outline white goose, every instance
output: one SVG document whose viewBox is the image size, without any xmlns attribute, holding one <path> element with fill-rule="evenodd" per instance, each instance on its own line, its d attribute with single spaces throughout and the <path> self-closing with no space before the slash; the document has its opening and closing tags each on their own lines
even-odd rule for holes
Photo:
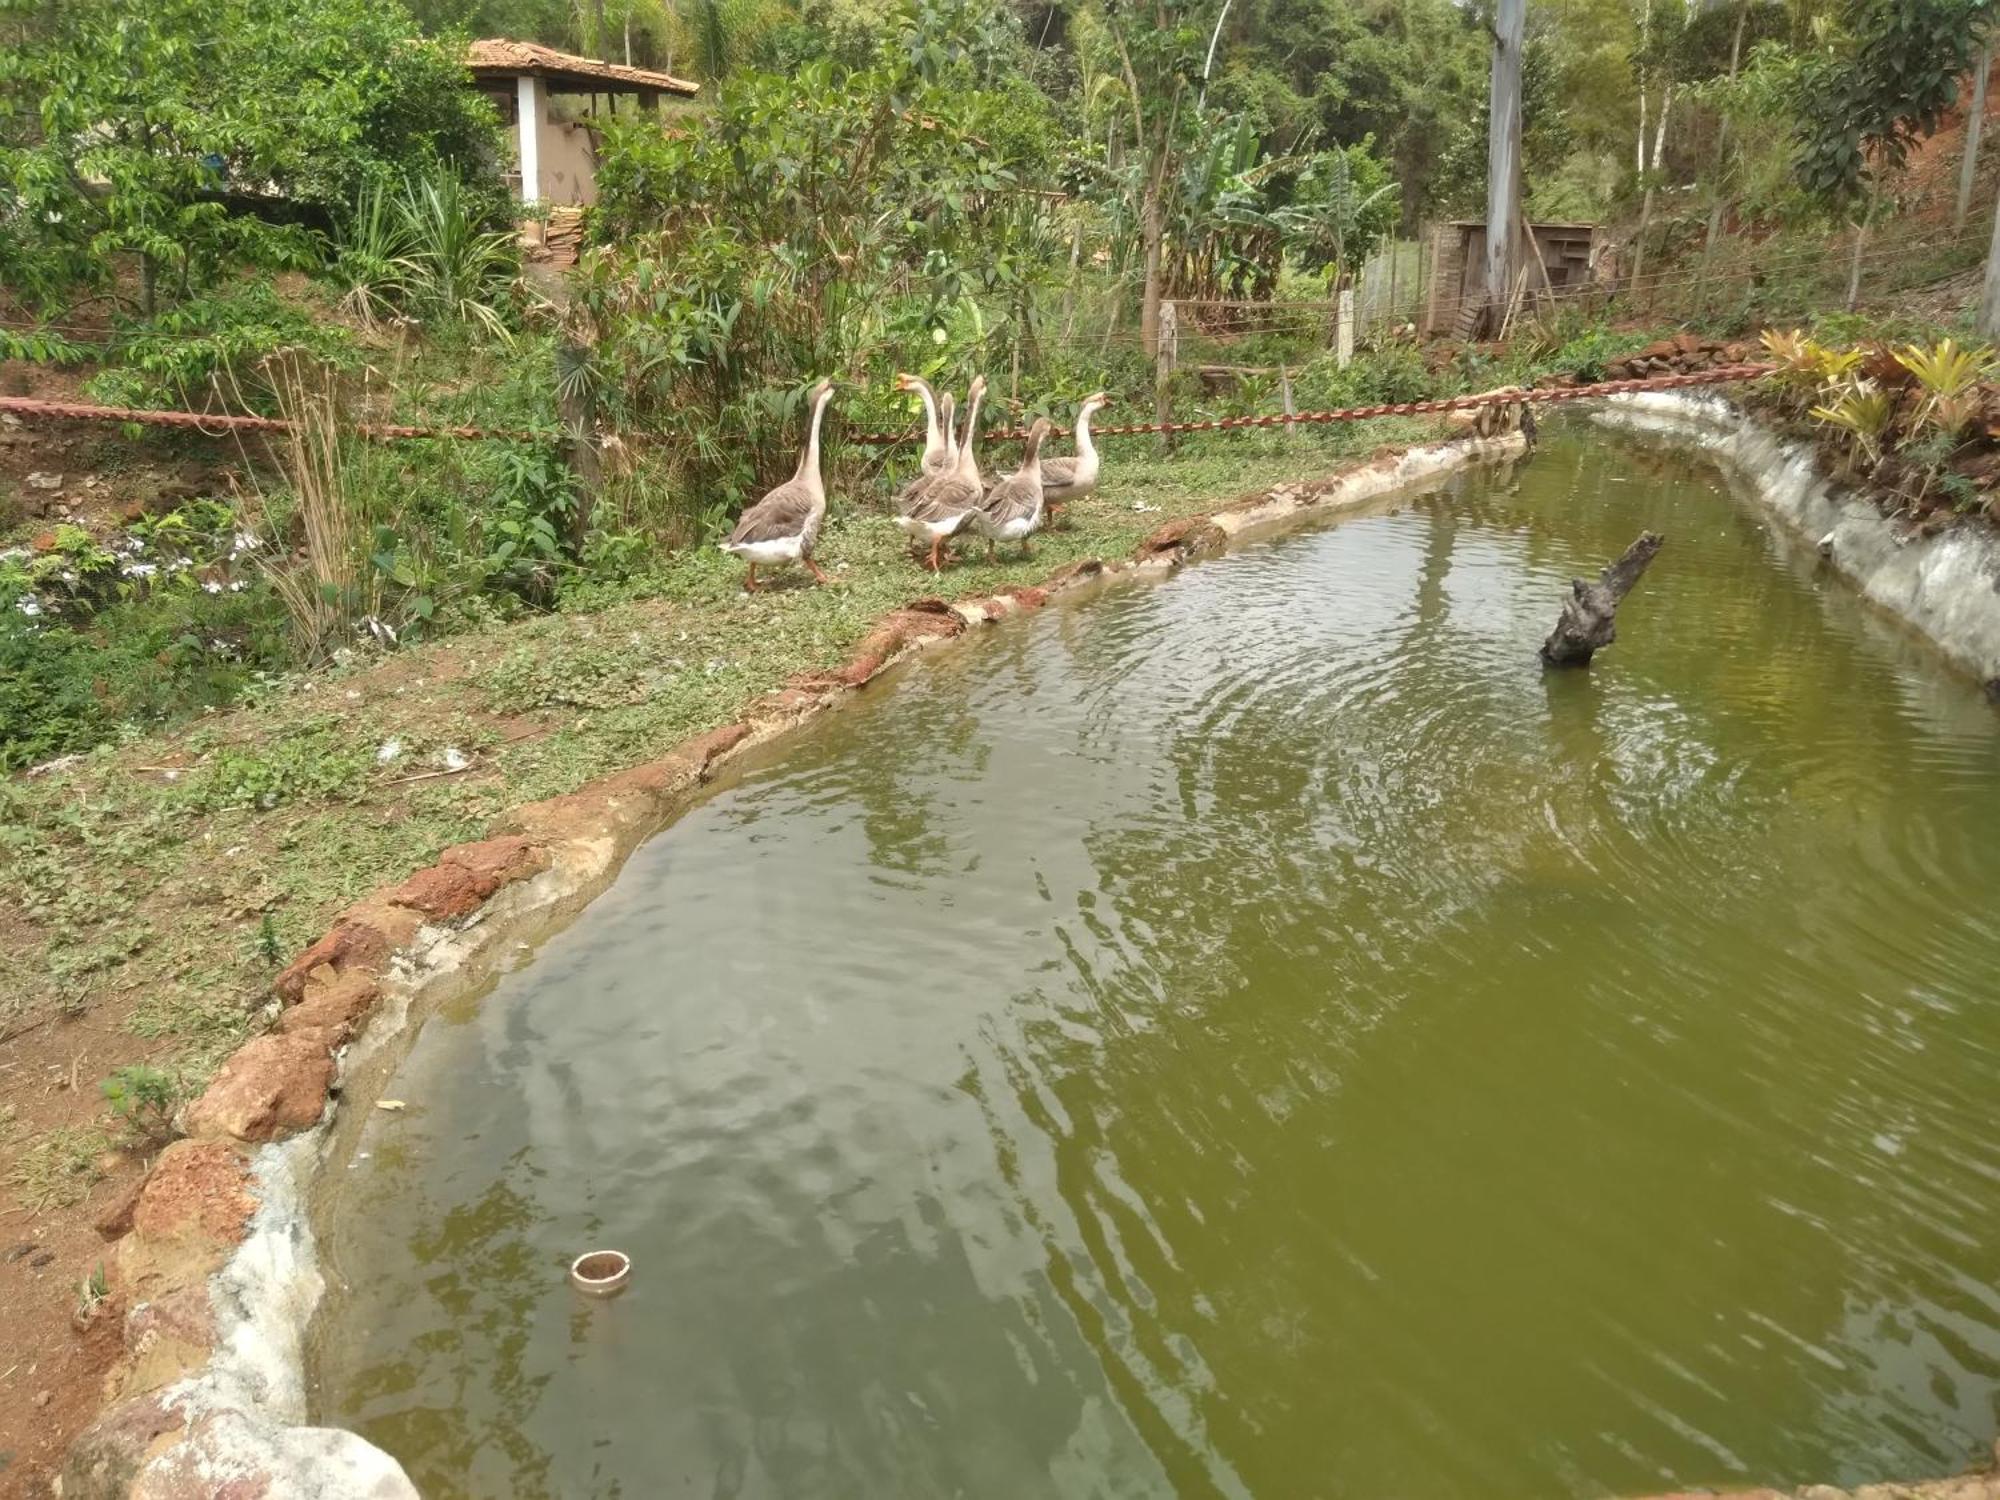
<svg viewBox="0 0 2000 1500">
<path fill-rule="evenodd" d="M 897 373 L 894 387 L 901 392 L 915 392 L 924 407 L 926 426 L 925 443 L 921 463 L 922 474 L 932 476 L 950 469 L 953 462 L 952 417 L 948 409 L 940 416 L 939 402 L 931 385 L 921 377 L 906 373 Z"/>
<path fill-rule="evenodd" d="M 742 515 L 728 540 L 720 544 L 722 550 L 744 558 L 749 565 L 745 586 L 747 593 L 758 590 L 756 571 L 759 564 L 802 563 L 820 584 L 830 581 L 811 556 L 824 519 L 827 501 L 819 466 L 819 447 L 822 416 L 833 391 L 832 381 L 822 379 L 811 392 L 812 410 L 808 439 L 793 477 L 770 491 Z"/>
</svg>

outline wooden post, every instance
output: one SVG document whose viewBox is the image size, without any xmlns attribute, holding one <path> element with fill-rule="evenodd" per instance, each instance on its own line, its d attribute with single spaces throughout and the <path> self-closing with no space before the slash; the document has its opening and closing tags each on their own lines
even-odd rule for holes
<svg viewBox="0 0 2000 1500">
<path fill-rule="evenodd" d="M 1171 387 L 1177 359 L 1178 328 L 1175 304 L 1171 301 L 1163 301 L 1159 309 L 1156 380 L 1155 422 L 1163 427 L 1172 422 Z M 1163 453 L 1171 452 L 1174 446 L 1172 433 L 1163 430 L 1160 434 L 1160 446 Z"/>
<path fill-rule="evenodd" d="M 1964 151 L 1959 180 L 1953 225 L 1955 231 L 1962 228 L 1968 214 L 1975 180 L 1977 159 L 1980 147 L 1994 42 L 1990 40 L 1982 50 L 1975 70 L 1973 100 L 1966 124 Z"/>
<path fill-rule="evenodd" d="M 1286 430 L 1288 438 L 1296 435 L 1296 424 L 1294 420 L 1296 411 L 1293 388 L 1288 366 L 1280 366 L 1280 389 L 1283 408 L 1286 418 Z"/>
<path fill-rule="evenodd" d="M 1341 288 L 1338 298 L 1338 314 L 1336 348 L 1337 365 L 1343 368 L 1349 365 L 1353 359 L 1355 342 L 1355 293 L 1352 286 Z"/>
<path fill-rule="evenodd" d="M 1514 224 L 1519 214 L 1522 118 L 1522 64 L 1525 30 L 1525 0 L 1498 0 L 1494 19 L 1489 121 L 1489 154 L 1483 323 L 1488 331 L 1500 320 L 1514 284 L 1513 264 Z"/>
</svg>

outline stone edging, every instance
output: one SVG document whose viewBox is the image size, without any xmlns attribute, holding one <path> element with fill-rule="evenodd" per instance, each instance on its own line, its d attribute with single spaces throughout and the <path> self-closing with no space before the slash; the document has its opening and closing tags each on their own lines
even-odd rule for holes
<svg viewBox="0 0 2000 1500">
<path fill-rule="evenodd" d="M 124 1304 L 124 1353 L 106 1380 L 107 1409 L 71 1445 L 57 1485 L 65 1500 L 210 1496 L 240 1482 L 244 1493 L 408 1500 L 417 1493 L 395 1460 L 348 1430 L 307 1427 L 303 1339 L 323 1288 L 307 1209 L 313 1177 L 359 1127 L 363 1097 L 387 1076 L 415 1003 L 429 1008 L 490 978 L 505 948 L 552 933 L 608 885 L 633 848 L 673 819 L 726 762 L 811 720 L 913 653 L 1102 577 L 1159 575 L 1255 532 L 1341 510 L 1524 449 L 1518 433 L 1389 450 L 1324 479 L 1279 487 L 1156 529 L 1126 562 L 1082 561 L 1060 568 L 1042 583 L 965 601 L 919 598 L 882 618 L 841 669 L 802 675 L 750 704 L 738 721 L 684 741 L 660 758 L 500 817 L 488 838 L 447 849 L 435 863 L 355 903 L 274 981 L 272 1027 L 239 1047 L 183 1116 L 187 1136 L 164 1149 L 145 1179 L 98 1221 L 117 1240 L 113 1289 Z"/>
<path fill-rule="evenodd" d="M 1926 636 L 1956 665 L 1977 675 L 1991 699 L 2000 703 L 2000 534 L 1971 521 L 1929 536 L 1884 514 L 1867 494 L 1823 475 L 1811 445 L 1778 435 L 1723 397 L 1657 392 L 1614 396 L 1592 414 L 1599 422 L 1616 428 L 1660 434 L 1693 443 L 1754 483 L 1759 499 L 1789 527 L 1810 542 L 1866 598 Z"/>
</svg>

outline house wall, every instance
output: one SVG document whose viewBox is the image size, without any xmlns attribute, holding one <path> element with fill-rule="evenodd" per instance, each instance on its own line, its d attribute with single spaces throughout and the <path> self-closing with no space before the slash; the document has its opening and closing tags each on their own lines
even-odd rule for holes
<svg viewBox="0 0 2000 1500">
<path fill-rule="evenodd" d="M 557 205 L 580 205 L 594 203 L 596 199 L 595 177 L 596 155 L 590 133 L 584 126 L 571 122 L 549 120 L 545 108 L 539 134 L 540 187 L 542 200 Z"/>
</svg>

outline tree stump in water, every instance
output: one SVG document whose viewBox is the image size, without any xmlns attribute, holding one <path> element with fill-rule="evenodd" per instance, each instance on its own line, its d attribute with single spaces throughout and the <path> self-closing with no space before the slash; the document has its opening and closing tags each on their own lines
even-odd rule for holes
<svg viewBox="0 0 2000 1500">
<path fill-rule="evenodd" d="M 1665 540 L 1657 533 L 1644 532 L 1617 560 L 1602 570 L 1597 580 L 1574 579 L 1571 598 L 1565 602 L 1556 625 L 1541 647 L 1540 655 L 1547 666 L 1588 666 L 1593 653 L 1615 641 L 1615 612 L 1627 593 L 1633 588 Z"/>
</svg>

